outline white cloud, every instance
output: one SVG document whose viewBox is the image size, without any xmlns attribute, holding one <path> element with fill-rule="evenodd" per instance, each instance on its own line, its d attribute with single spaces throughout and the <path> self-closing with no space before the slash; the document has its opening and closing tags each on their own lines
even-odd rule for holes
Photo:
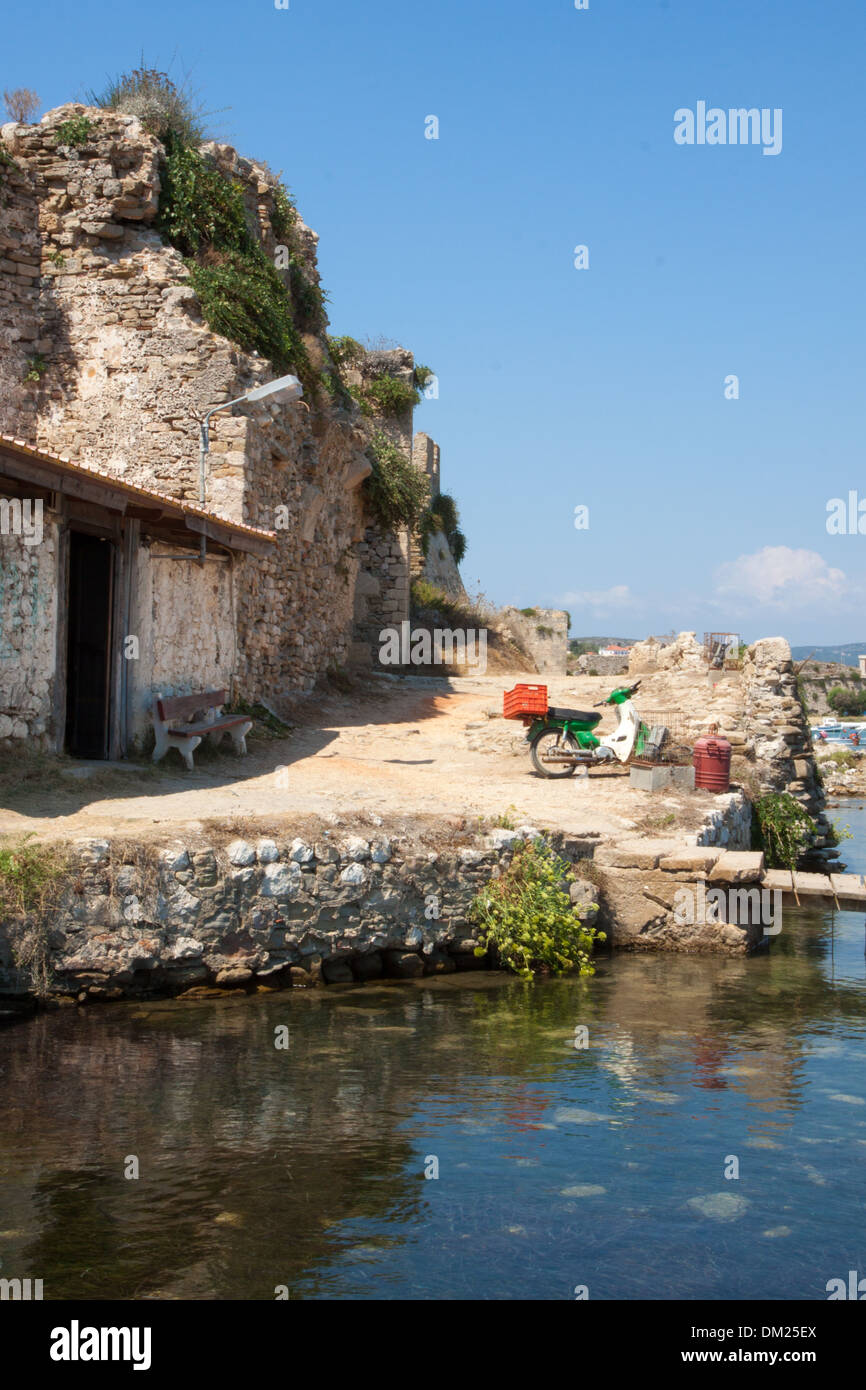
<svg viewBox="0 0 866 1390">
<path fill-rule="evenodd" d="M 716 594 L 749 600 L 754 603 L 782 609 L 793 609 L 852 596 L 852 589 L 843 571 L 830 567 L 820 554 L 814 551 L 783 546 L 768 546 L 749 555 L 743 555 L 720 566 L 715 575 Z"/>
<path fill-rule="evenodd" d="M 607 590 L 570 592 L 563 595 L 560 601 L 564 607 L 572 606 L 599 612 L 605 612 L 623 609 L 634 605 L 635 599 L 627 585 L 616 585 Z"/>
</svg>

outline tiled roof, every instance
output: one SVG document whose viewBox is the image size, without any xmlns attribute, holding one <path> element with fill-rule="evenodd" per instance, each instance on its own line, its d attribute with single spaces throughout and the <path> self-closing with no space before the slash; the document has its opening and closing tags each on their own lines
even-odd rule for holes
<svg viewBox="0 0 866 1390">
<path fill-rule="evenodd" d="M 72 462 L 67 456 L 55 454 L 38 448 L 19 439 L 0 433 L 0 447 L 8 449 L 24 457 L 56 467 L 71 475 L 92 479 L 130 497 L 146 501 L 168 504 L 186 514 L 196 515 L 217 523 L 241 534 L 246 534 L 267 541 L 277 541 L 276 533 L 240 522 L 195 502 L 122 480 L 103 469 L 90 465 Z"/>
</svg>

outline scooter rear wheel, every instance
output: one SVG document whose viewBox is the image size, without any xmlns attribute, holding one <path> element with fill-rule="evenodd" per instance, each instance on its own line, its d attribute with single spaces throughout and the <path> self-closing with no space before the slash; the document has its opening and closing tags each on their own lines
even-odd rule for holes
<svg viewBox="0 0 866 1390">
<path fill-rule="evenodd" d="M 570 734 L 564 734 L 558 729 L 545 729 L 540 732 L 531 743 L 531 760 L 537 772 L 547 778 L 565 778 L 573 775 L 577 767 L 576 761 L 569 764 L 555 763 L 547 763 L 543 761 L 544 756 L 560 751 L 575 755 L 579 749 L 578 741 Z"/>
</svg>

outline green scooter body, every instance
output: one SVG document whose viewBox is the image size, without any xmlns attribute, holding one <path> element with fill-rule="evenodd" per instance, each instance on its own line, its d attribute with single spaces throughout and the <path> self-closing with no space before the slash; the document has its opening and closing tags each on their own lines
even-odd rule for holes
<svg viewBox="0 0 866 1390">
<path fill-rule="evenodd" d="M 592 731 L 601 719 L 601 715 L 594 715 L 589 720 L 557 719 L 546 715 L 533 721 L 526 735 L 527 741 L 531 743 L 543 730 L 561 730 L 574 738 L 580 749 L 590 751 L 600 746 L 600 740 Z M 613 690 L 604 703 L 614 705 L 620 705 L 630 698 L 633 687 L 624 686 Z"/>
</svg>

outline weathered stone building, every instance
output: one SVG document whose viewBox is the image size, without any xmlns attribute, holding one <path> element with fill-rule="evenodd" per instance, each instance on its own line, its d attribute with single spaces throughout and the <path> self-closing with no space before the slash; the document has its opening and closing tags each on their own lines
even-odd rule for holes
<svg viewBox="0 0 866 1390">
<path fill-rule="evenodd" d="M 93 683 L 101 684 L 104 753 L 119 755 L 145 734 L 153 695 L 223 687 L 253 703 L 311 689 L 323 672 L 348 660 L 353 641 L 408 613 L 410 538 L 370 528 L 361 493 L 373 429 L 381 427 L 411 456 L 412 414 L 379 426 L 343 394 L 316 389 L 302 402 L 261 401 L 213 418 L 203 499 L 199 481 L 199 420 L 205 409 L 235 399 L 276 375 L 269 363 L 209 329 L 183 259 L 156 230 L 165 151 L 133 116 L 68 105 L 47 114 L 38 126 L 6 125 L 0 131 L 0 493 L 5 501 L 0 548 L 0 739 L 28 737 L 54 749 L 77 745 L 70 733 L 76 699 L 68 678 L 77 659 L 70 645 L 76 624 L 90 644 Z M 277 180 L 226 145 L 207 148 L 215 167 L 242 189 L 247 225 L 277 268 Z M 300 250 L 302 287 L 317 287 L 316 235 L 297 220 L 292 239 Z M 412 354 L 403 351 L 367 356 L 361 371 L 412 375 Z M 16 532 L 17 504 L 42 504 L 43 536 L 38 544 Z M 315 374 L 331 367 L 323 328 L 302 337 Z M 69 121 L 85 122 L 78 143 L 63 144 Z M 77 586 L 100 600 L 75 612 Z M 197 558 L 202 534 L 209 538 L 203 563 Z"/>
</svg>

